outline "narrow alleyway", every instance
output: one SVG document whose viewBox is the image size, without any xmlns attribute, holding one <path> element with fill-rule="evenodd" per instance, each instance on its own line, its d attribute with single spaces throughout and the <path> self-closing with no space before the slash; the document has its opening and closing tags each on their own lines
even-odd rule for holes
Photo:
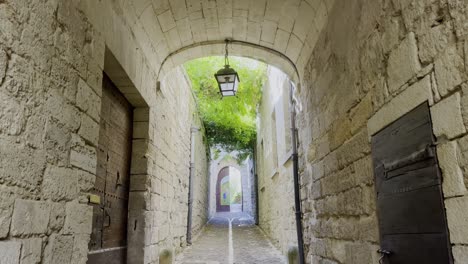
<svg viewBox="0 0 468 264">
<path fill-rule="evenodd" d="M 247 214 L 243 213 L 217 213 L 208 223 L 205 229 L 200 236 L 196 239 L 191 247 L 186 248 L 184 252 L 178 256 L 176 263 L 181 264 L 204 263 L 202 264 L 235 263 L 247 263 L 266 264 L 287 263 L 281 254 L 269 241 L 258 227 L 254 224 L 254 220 Z"/>
</svg>

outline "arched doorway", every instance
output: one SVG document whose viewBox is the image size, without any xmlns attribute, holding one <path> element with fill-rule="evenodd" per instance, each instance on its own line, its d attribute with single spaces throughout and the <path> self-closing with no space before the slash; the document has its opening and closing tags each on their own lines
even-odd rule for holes
<svg viewBox="0 0 468 264">
<path fill-rule="evenodd" d="M 242 185 L 241 174 L 239 170 L 233 167 L 223 167 L 218 174 L 217 182 L 216 187 L 216 212 L 239 212 L 243 211 L 243 200 Z"/>
</svg>

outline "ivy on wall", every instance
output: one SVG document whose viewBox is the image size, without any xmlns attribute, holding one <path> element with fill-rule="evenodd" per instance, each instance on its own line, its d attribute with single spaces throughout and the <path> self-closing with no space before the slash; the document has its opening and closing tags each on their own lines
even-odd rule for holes
<svg viewBox="0 0 468 264">
<path fill-rule="evenodd" d="M 197 98 L 198 107 L 202 117 L 206 131 L 207 140 L 210 146 L 219 146 L 223 148 L 227 151 L 239 151 L 238 159 L 240 160 L 253 152 L 256 139 L 256 108 L 260 101 L 261 97 L 261 90 L 266 78 L 266 64 L 250 59 L 234 57 L 229 57 L 230 65 L 238 72 L 240 80 L 237 96 L 221 98 L 214 74 L 224 66 L 224 57 L 206 57 L 187 62 L 184 66 L 191 81 L 193 90 Z"/>
</svg>

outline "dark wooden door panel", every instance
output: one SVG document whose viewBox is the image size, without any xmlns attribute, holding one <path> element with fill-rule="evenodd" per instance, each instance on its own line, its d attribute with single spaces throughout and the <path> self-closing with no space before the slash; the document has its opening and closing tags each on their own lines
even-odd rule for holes
<svg viewBox="0 0 468 264">
<path fill-rule="evenodd" d="M 409 156 L 417 151 L 425 148 L 429 144 L 433 144 L 433 138 L 430 115 L 427 104 L 423 104 L 408 114 L 399 119 L 372 137 L 372 155 L 375 160 L 379 161 L 379 163 L 390 164 L 396 160 Z"/>
<path fill-rule="evenodd" d="M 386 264 L 412 264 L 416 263 L 433 264 L 448 264 L 453 263 L 451 256 L 443 197 L 441 189 L 441 178 L 436 156 L 429 108 L 427 104 L 423 104 L 399 119 L 372 137 L 372 154 L 374 166 L 375 182 L 375 188 L 377 196 L 377 213 L 379 221 L 380 239 L 381 248 L 390 251 L 391 255 L 384 258 Z"/>
<path fill-rule="evenodd" d="M 445 234 L 439 233 L 434 234 L 411 234 L 389 235 L 384 235 L 381 243 L 381 247 L 389 250 L 393 253 L 385 259 L 385 264 L 440 264 L 447 263 L 450 258 L 448 250 L 440 250 L 447 248 L 447 238 Z"/>
<path fill-rule="evenodd" d="M 376 186 L 377 192 L 379 196 L 386 196 L 406 192 L 415 191 L 419 189 L 441 184 L 440 183 L 440 178 L 438 174 L 438 168 L 433 159 L 429 161 L 420 162 L 407 166 L 402 170 L 386 173 L 383 167 L 376 170 L 375 174 L 378 180 Z"/>
<path fill-rule="evenodd" d="M 104 75 L 103 82 L 103 90 L 101 116 L 98 150 L 98 158 L 96 182 L 93 192 L 101 197 L 101 205 L 94 205 L 93 228 L 90 244 L 90 253 L 88 259 L 88 263 L 92 264 L 103 263 L 111 263 L 115 264 L 126 263 L 127 228 L 128 208 L 128 202 L 132 132 L 132 107 L 124 97 L 112 83 L 108 77 Z"/>
<path fill-rule="evenodd" d="M 440 191 L 439 186 L 434 186 L 412 191 L 383 196 L 379 194 L 378 201 L 379 212 L 380 224 L 380 229 L 381 235 L 394 234 L 438 233 L 442 233 L 446 230 L 445 226 L 443 205 L 440 199 Z"/>
</svg>

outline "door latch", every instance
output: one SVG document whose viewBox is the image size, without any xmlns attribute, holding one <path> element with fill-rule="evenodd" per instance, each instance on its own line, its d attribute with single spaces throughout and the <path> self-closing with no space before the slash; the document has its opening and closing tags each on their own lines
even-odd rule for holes
<svg viewBox="0 0 468 264">
<path fill-rule="evenodd" d="M 383 249 L 379 249 L 378 251 L 377 249 L 377 253 L 381 254 L 381 256 L 379 260 L 379 264 L 384 264 L 383 261 L 385 257 L 391 255 L 392 253 L 391 251 Z"/>
</svg>

